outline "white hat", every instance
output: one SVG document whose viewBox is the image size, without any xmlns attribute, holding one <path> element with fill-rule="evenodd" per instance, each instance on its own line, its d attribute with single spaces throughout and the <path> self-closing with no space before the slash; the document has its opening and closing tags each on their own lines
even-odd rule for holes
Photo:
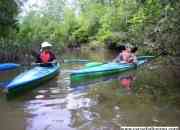
<svg viewBox="0 0 180 130">
<path fill-rule="evenodd" d="M 44 42 L 41 44 L 41 48 L 49 47 L 53 47 L 52 46 L 51 44 L 47 42 Z"/>
</svg>

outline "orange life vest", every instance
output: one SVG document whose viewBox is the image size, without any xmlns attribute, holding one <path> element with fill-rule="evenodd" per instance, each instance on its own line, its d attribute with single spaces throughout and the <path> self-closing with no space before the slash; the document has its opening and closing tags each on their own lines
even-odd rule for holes
<svg viewBox="0 0 180 130">
<path fill-rule="evenodd" d="M 49 52 L 43 51 L 40 55 L 40 57 L 43 63 L 48 63 L 50 58 L 50 56 Z"/>
</svg>

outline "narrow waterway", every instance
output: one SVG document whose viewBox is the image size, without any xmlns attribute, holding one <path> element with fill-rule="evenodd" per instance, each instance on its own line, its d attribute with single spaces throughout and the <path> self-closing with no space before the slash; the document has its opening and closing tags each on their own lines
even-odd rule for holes
<svg viewBox="0 0 180 130">
<path fill-rule="evenodd" d="M 163 67 L 155 60 L 135 70 L 116 75 L 106 77 L 102 77 L 98 79 L 89 79 L 80 83 L 72 83 L 69 74 L 74 69 L 81 68 L 84 64 L 64 64 L 62 65 L 60 74 L 52 80 L 44 84 L 33 90 L 23 94 L 11 100 L 5 100 L 1 91 L 0 106 L 0 129 L 3 130 L 119 130 L 121 126 L 180 126 L 180 95 L 179 80 L 176 76 L 174 71 L 170 67 L 166 66 Z M 110 61 L 115 55 L 106 50 L 90 51 L 83 50 L 64 54 L 65 59 L 71 58 L 72 59 L 88 59 L 91 61 L 95 60 L 104 61 Z M 0 73 L 0 81 L 9 80 L 19 73 L 19 71 L 12 71 Z"/>
</svg>

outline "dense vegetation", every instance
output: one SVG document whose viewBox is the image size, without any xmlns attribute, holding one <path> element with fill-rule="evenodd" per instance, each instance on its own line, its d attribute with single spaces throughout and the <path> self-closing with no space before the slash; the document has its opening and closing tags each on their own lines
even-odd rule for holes
<svg viewBox="0 0 180 130">
<path fill-rule="evenodd" d="M 15 19 L 17 15 L 18 11 L 17 4 L 13 1 L 15 0 L 1 0 L 0 3 L 0 61 L 9 60 L 12 58 L 14 59 L 16 57 L 13 57 L 15 51 L 14 50 L 15 45 L 16 47 L 14 40 L 15 42 L 16 31 L 17 27 L 16 23 L 16 19 Z"/>
<path fill-rule="evenodd" d="M 55 44 L 59 49 L 68 46 L 75 46 L 81 44 L 88 44 L 93 47 L 102 46 L 104 45 L 110 48 L 115 48 L 119 45 L 128 43 L 140 46 L 147 52 L 166 50 L 171 55 L 176 55 L 178 52 L 178 46 L 180 39 L 180 27 L 179 23 L 180 19 L 180 2 L 177 0 L 73 0 L 74 4 L 70 6 L 63 0 L 50 0 L 44 1 L 45 5 L 38 8 L 39 9 L 34 9 L 35 4 L 26 15 L 22 15 L 18 16 L 18 31 L 15 25 L 14 17 L 17 13 L 17 9 L 13 0 L 4 0 L 0 2 L 0 6 L 4 6 L 0 12 L 6 12 L 4 13 L 0 13 L 0 22 L 1 36 L 8 37 L 8 41 L 11 41 L 11 46 L 15 44 L 20 47 L 26 49 L 36 47 L 43 41 L 47 40 Z M 4 14 L 8 14 L 8 21 Z M 17 31 L 8 31 L 13 28 Z M 8 23 L 8 25 L 4 27 L 4 23 Z M 2 31 L 7 27 L 6 31 Z M 15 36 L 12 32 L 16 32 Z M 12 3 L 10 5 L 6 2 Z"/>
</svg>

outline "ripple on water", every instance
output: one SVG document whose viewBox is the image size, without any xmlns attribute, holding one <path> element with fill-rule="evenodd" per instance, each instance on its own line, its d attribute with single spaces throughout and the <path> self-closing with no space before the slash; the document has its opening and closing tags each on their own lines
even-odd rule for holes
<svg viewBox="0 0 180 130">
<path fill-rule="evenodd" d="M 48 90 L 39 90 L 38 93 L 43 94 L 48 92 Z"/>
<path fill-rule="evenodd" d="M 42 99 L 46 96 L 44 95 L 36 95 L 35 98 L 38 99 Z"/>
<path fill-rule="evenodd" d="M 61 90 L 59 89 L 55 89 L 50 91 L 52 94 L 56 94 L 60 93 Z"/>
</svg>

